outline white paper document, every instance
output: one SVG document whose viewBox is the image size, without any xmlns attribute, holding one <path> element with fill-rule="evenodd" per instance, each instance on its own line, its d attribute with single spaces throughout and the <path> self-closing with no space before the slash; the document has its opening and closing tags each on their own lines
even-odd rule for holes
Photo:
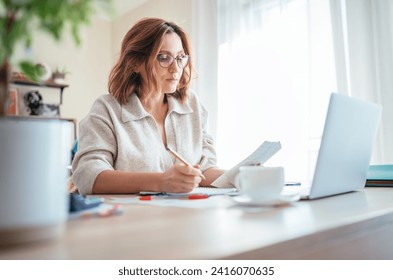
<svg viewBox="0 0 393 280">
<path fill-rule="evenodd" d="M 239 170 L 239 167 L 244 166 L 250 166 L 259 164 L 263 164 L 269 159 L 278 151 L 281 149 L 281 144 L 278 140 L 277 142 L 264 141 L 254 152 L 245 159 L 216 179 L 211 185 L 219 188 L 223 187 L 227 187 L 234 186 L 234 181 L 237 174 Z"/>
<path fill-rule="evenodd" d="M 108 202 L 116 204 L 128 204 L 137 205 L 158 206 L 175 207 L 197 209 L 222 208 L 227 208 L 236 205 L 236 202 L 229 197 L 225 195 L 215 195 L 204 199 L 198 199 L 192 200 L 174 197 L 171 196 L 167 197 L 158 196 L 153 198 L 152 200 L 143 201 L 138 198 L 140 197 L 117 197 L 109 198 Z"/>
<path fill-rule="evenodd" d="M 205 194 L 209 196 L 218 195 L 237 195 L 237 189 L 233 187 L 224 188 L 210 187 L 195 187 L 191 192 L 187 193 L 171 193 L 153 192 L 143 191 L 138 194 L 143 195 L 157 195 L 176 196 L 180 197 L 182 196 L 186 196 L 192 194 Z"/>
<path fill-rule="evenodd" d="M 210 196 L 219 195 L 237 195 L 238 193 L 236 188 L 230 187 L 226 188 L 210 187 L 197 187 L 193 189 L 189 194 L 205 194 Z M 172 195 L 177 195 L 179 194 L 173 193 L 169 194 Z"/>
</svg>

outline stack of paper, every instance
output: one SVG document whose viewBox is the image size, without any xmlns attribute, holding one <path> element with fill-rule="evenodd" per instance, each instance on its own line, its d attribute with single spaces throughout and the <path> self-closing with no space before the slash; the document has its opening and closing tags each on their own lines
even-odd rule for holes
<svg viewBox="0 0 393 280">
<path fill-rule="evenodd" d="M 370 165 L 368 173 L 366 183 L 366 187 L 393 187 L 393 165 Z"/>
<path fill-rule="evenodd" d="M 273 142 L 265 141 L 249 156 L 238 164 L 226 172 L 214 181 L 211 185 L 218 187 L 227 187 L 234 186 L 234 182 L 235 178 L 238 173 L 240 166 L 250 166 L 254 165 L 263 164 L 277 152 L 281 149 L 281 142 Z"/>
</svg>

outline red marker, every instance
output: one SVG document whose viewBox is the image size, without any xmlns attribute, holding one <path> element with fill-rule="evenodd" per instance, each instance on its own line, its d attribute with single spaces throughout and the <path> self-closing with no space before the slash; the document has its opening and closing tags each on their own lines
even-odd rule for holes
<svg viewBox="0 0 393 280">
<path fill-rule="evenodd" d="M 153 196 L 149 195 L 141 196 L 140 195 L 139 200 L 144 201 L 158 200 L 165 199 L 163 200 L 170 199 L 185 199 L 192 200 L 201 199 L 205 199 L 209 197 L 209 195 L 205 194 L 191 194 L 187 195 L 179 195 L 161 196 Z"/>
</svg>

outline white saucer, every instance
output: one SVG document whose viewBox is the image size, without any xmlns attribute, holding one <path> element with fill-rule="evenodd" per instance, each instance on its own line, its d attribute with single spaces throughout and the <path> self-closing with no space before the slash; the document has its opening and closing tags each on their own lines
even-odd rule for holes
<svg viewBox="0 0 393 280">
<path fill-rule="evenodd" d="M 255 206 L 259 207 L 268 206 L 281 206 L 289 204 L 296 201 L 300 200 L 300 195 L 298 194 L 294 194 L 296 195 L 282 195 L 277 198 L 278 199 L 263 201 L 252 201 L 251 198 L 245 195 L 241 195 L 232 197 L 233 200 L 238 204 L 244 206 Z"/>
</svg>

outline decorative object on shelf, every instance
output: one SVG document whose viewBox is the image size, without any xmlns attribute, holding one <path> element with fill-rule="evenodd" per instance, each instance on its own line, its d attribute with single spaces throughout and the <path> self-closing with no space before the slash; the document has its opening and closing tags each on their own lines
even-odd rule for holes
<svg viewBox="0 0 393 280">
<path fill-rule="evenodd" d="M 30 115 L 36 116 L 53 117 L 58 117 L 60 116 L 60 112 L 59 105 L 55 104 L 44 104 L 42 96 L 38 91 L 34 90 L 33 91 L 29 91 L 24 94 L 24 100 L 25 104 L 29 110 L 30 111 Z"/>
<path fill-rule="evenodd" d="M 26 105 L 29 109 L 30 111 L 30 115 L 41 115 L 42 108 L 43 106 L 43 102 L 41 94 L 37 91 L 33 90 L 33 91 L 26 92 L 24 95 L 24 101 Z"/>
<path fill-rule="evenodd" d="M 49 117 L 60 117 L 60 110 L 59 105 L 55 104 L 44 104 L 43 107 L 42 112 L 42 116 Z"/>
<path fill-rule="evenodd" d="M 54 82 L 54 83 L 59 84 L 66 84 L 66 83 L 65 79 L 67 74 L 69 74 L 69 71 L 64 68 L 64 69 L 55 68 L 57 69 L 52 73 L 52 78 Z"/>
<path fill-rule="evenodd" d="M 37 31 L 43 31 L 58 40 L 62 38 L 64 31 L 70 31 L 73 39 L 79 45 L 80 41 L 79 32 L 81 26 L 89 23 L 91 17 L 96 10 L 95 4 L 101 4 L 111 8 L 112 1 L 100 0 L 56 1 L 36 0 L 27 1 L 0 1 L 1 20 L 0 31 L 0 160 L 0 246 L 57 238 L 64 232 L 64 226 L 68 216 L 68 204 L 67 179 L 70 173 L 67 168 L 70 163 L 70 150 L 72 134 L 72 126 L 70 122 L 62 119 L 6 116 L 11 78 L 11 69 L 10 62 L 18 45 L 23 44 L 30 45 L 34 39 Z M 42 82 L 37 75 L 41 73 L 43 69 L 30 61 L 21 61 L 19 67 L 26 77 L 21 78 L 20 84 L 32 84 L 32 80 L 40 86 Z M 45 85 L 62 89 L 65 87 L 44 81 Z"/>
<path fill-rule="evenodd" d="M 18 115 L 18 91 L 15 89 L 10 89 L 9 91 L 9 95 L 7 107 L 6 112 L 7 115 Z"/>
<path fill-rule="evenodd" d="M 38 79 L 41 83 L 42 82 L 49 80 L 52 76 L 52 71 L 49 65 L 45 63 L 37 63 L 36 66 L 42 70 L 39 71 L 41 75 L 39 75 Z"/>
<path fill-rule="evenodd" d="M 25 75 L 21 72 L 17 71 L 12 71 L 11 76 L 11 80 L 27 79 Z"/>
</svg>

